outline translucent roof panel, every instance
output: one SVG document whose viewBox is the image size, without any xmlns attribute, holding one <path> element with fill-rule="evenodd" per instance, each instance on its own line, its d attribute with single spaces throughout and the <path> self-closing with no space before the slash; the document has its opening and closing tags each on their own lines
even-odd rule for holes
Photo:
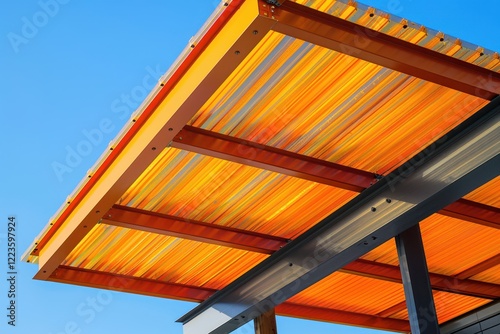
<svg viewBox="0 0 500 334">
<path fill-rule="evenodd" d="M 360 169 L 386 175 L 424 148 L 426 144 L 436 140 L 486 104 L 485 100 L 379 66 L 363 60 L 271 31 L 196 114 L 188 124 L 220 133 Z"/>
</svg>

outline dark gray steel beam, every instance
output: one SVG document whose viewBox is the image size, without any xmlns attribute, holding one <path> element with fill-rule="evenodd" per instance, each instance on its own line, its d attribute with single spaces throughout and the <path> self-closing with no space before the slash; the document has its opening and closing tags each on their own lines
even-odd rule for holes
<svg viewBox="0 0 500 334">
<path fill-rule="evenodd" d="M 228 333 L 269 310 L 388 240 L 417 224 L 425 218 L 497 176 L 500 168 L 500 99 L 498 97 L 474 115 L 421 152 L 395 171 L 374 185 L 290 243 L 204 302 L 180 319 L 184 324 L 184 334 L 217 333 Z"/>
<path fill-rule="evenodd" d="M 399 260 L 401 273 L 404 289 L 412 334 L 439 334 L 439 327 L 428 271 L 424 249 L 419 225 L 418 224 L 411 227 L 407 230 L 396 236 L 396 244 Z"/>
</svg>

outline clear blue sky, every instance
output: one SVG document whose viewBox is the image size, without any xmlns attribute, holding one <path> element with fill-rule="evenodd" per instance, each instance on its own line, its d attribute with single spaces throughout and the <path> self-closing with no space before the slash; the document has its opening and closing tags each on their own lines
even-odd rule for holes
<svg viewBox="0 0 500 334">
<path fill-rule="evenodd" d="M 14 214 L 18 219 L 17 240 L 18 262 L 21 255 L 112 140 L 140 101 L 133 98 L 117 112 L 116 101 L 159 71 L 164 73 L 217 5 L 218 1 L 211 0 L 183 1 L 136 0 L 132 1 L 33 0 L 15 1 L 2 1 L 0 10 L 0 105 L 2 118 L 0 125 L 1 164 L 0 171 L 0 283 L 0 329 L 1 333 L 38 333 L 42 334 L 83 333 L 99 334 L 120 333 L 182 333 L 182 327 L 174 322 L 196 304 L 53 283 L 32 280 L 38 266 L 18 263 L 17 302 L 17 327 L 7 326 L 6 239 L 7 217 Z M 500 51 L 498 0 L 469 1 L 451 0 L 366 0 L 364 3 L 493 50 Z M 310 333 L 380 333 L 384 332 L 309 321 L 278 317 L 278 332 L 287 334 Z M 85 138 L 85 132 L 97 128 L 105 118 L 108 125 L 102 139 L 96 141 L 82 160 L 74 162 L 72 170 L 58 175 L 54 171 L 54 162 L 64 163 L 68 149 L 75 149 Z M 252 333 L 251 324 L 235 333 Z M 92 307 L 92 299 L 102 300 Z"/>
</svg>

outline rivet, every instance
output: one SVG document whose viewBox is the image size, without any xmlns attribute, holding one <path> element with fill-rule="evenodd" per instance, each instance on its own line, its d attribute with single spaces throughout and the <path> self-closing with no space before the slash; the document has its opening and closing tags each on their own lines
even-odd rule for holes
<svg viewBox="0 0 500 334">
<path fill-rule="evenodd" d="M 96 214 L 99 214 L 100 212 L 100 210 L 96 210 Z"/>
<path fill-rule="evenodd" d="M 160 83 L 160 86 L 164 87 L 162 86 L 166 85 L 164 83 Z"/>
<path fill-rule="evenodd" d="M 485 54 L 482 52 L 481 51 L 480 56 L 483 56 Z"/>
<path fill-rule="evenodd" d="M 169 128 L 168 131 L 173 131 L 173 128 Z"/>
<path fill-rule="evenodd" d="M 87 228 L 87 225 L 84 225 L 83 228 Z"/>
<path fill-rule="evenodd" d="M 369 16 L 372 17 L 375 15 L 372 13 L 370 13 Z"/>
<path fill-rule="evenodd" d="M 240 53 L 240 52 L 238 49 L 236 52 L 235 50 L 235 55 L 239 55 Z"/>
<path fill-rule="evenodd" d="M 183 138 L 184 137 L 179 137 L 179 140 L 182 140 Z"/>
<path fill-rule="evenodd" d="M 444 41 L 444 38 L 441 37 L 440 40 L 441 42 Z"/>
<path fill-rule="evenodd" d="M 376 236 L 372 236 L 372 240 L 376 240 L 378 238 Z"/>
<path fill-rule="evenodd" d="M 386 201 L 387 203 L 391 203 L 393 201 L 389 198 L 387 198 Z"/>
<path fill-rule="evenodd" d="M 367 246 L 368 244 L 368 242 L 366 241 L 362 243 L 364 244 L 363 245 Z"/>
<path fill-rule="evenodd" d="M 45 269 L 43 272 L 44 273 L 46 273 Z"/>
<path fill-rule="evenodd" d="M 293 263 L 289 263 L 290 268 L 292 265 L 293 267 Z"/>
<path fill-rule="evenodd" d="M 132 122 L 136 122 L 136 119 L 133 119 Z"/>
<path fill-rule="evenodd" d="M 111 147 L 110 149 L 112 152 L 113 148 L 113 147 Z"/>
<path fill-rule="evenodd" d="M 193 44 L 192 43 L 190 47 L 193 48 L 196 46 Z"/>
<path fill-rule="evenodd" d="M 226 2 L 225 4 L 224 2 L 224 6 L 228 7 L 226 6 L 230 5 Z"/>
<path fill-rule="evenodd" d="M 88 175 L 88 178 L 91 178 L 91 175 Z"/>
<path fill-rule="evenodd" d="M 154 147 L 150 148 L 154 151 L 156 150 L 156 147 Z"/>
<path fill-rule="evenodd" d="M 259 34 L 258 33 L 258 30 L 253 30 L 252 34 L 253 33 L 255 35 Z"/>
<path fill-rule="evenodd" d="M 68 201 L 67 204 L 70 204 L 70 201 Z"/>
<path fill-rule="evenodd" d="M 373 212 L 375 212 L 377 210 L 376 207 L 372 207 L 371 210 Z"/>
<path fill-rule="evenodd" d="M 408 27 L 405 23 L 405 25 L 403 25 L 403 29 L 406 29 Z"/>
</svg>

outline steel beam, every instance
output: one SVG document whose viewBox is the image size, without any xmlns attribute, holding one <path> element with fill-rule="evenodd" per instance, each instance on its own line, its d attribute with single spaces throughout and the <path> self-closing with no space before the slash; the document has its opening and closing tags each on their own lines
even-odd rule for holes
<svg viewBox="0 0 500 334">
<path fill-rule="evenodd" d="M 494 228 L 500 229 L 500 208 L 495 207 L 467 200 L 463 198 L 447 206 L 438 212 L 440 214 L 459 219 Z"/>
<path fill-rule="evenodd" d="M 193 240 L 266 254 L 271 254 L 285 246 L 290 241 L 284 238 L 238 229 L 185 219 L 178 217 L 118 205 L 114 205 L 104 216 L 102 222 L 110 225 Z M 500 286 L 495 284 L 430 273 L 431 285 L 434 290 L 444 291 L 481 298 L 495 299 L 500 297 Z M 399 283 L 402 283 L 401 275 L 399 267 L 372 261 L 357 259 L 339 270 L 346 273 Z M 490 262 L 491 266 L 496 264 Z"/>
<path fill-rule="evenodd" d="M 102 221 L 107 224 L 117 226 L 172 236 L 240 249 L 267 254 L 271 254 L 288 243 L 288 239 L 249 231 L 196 221 L 123 206 L 114 205 L 104 216 Z"/>
<path fill-rule="evenodd" d="M 500 298 L 500 285 L 496 284 L 467 279 L 462 279 L 455 277 L 432 273 L 429 273 L 430 283 L 433 290 L 443 291 L 480 298 L 493 299 Z M 361 259 L 357 259 L 343 267 L 340 271 L 356 275 L 369 277 L 377 279 L 399 283 L 403 283 L 401 272 L 399 267 L 391 265 Z"/>
<path fill-rule="evenodd" d="M 278 22 L 272 29 L 278 32 L 377 64 L 390 69 L 397 71 L 466 93 L 490 100 L 500 94 L 500 74 L 460 60 L 370 29 L 292 1 L 286 1 L 280 6 L 275 8 L 273 15 Z"/>
<path fill-rule="evenodd" d="M 458 279 L 467 279 L 480 273 L 497 265 L 500 265 L 500 253 L 496 255 L 475 265 L 470 268 L 467 269 L 456 275 L 454 276 Z"/>
<path fill-rule="evenodd" d="M 167 298 L 196 302 L 201 302 L 216 292 L 216 290 L 199 287 L 164 282 L 125 275 L 113 274 L 108 272 L 104 272 L 67 266 L 59 266 L 51 275 L 48 280 L 61 283 L 65 283 L 124 292 Z"/>
<path fill-rule="evenodd" d="M 134 293 L 164 298 L 171 298 L 196 302 L 201 302 L 217 291 L 213 289 L 179 284 L 175 284 L 125 275 L 112 274 L 112 273 L 66 266 L 59 266 L 49 278 L 50 281 L 116 291 L 130 293 Z M 367 326 L 383 330 L 390 330 L 403 332 L 409 330 L 409 324 L 406 320 L 388 319 L 365 314 L 309 306 L 305 305 L 290 303 L 284 303 L 279 305 L 276 311 L 279 315 L 311 319 L 328 322 L 334 322 L 358 326 Z"/>
<path fill-rule="evenodd" d="M 184 333 L 228 333 L 267 310 L 279 304 L 386 241 L 417 224 L 422 220 L 497 176 L 500 164 L 500 147 L 496 144 L 500 139 L 500 99 L 497 98 L 474 115 L 421 152 L 416 158 L 412 159 L 358 196 L 283 248 L 265 260 L 180 319 L 184 326 Z"/>
<path fill-rule="evenodd" d="M 173 139 L 171 146 L 176 148 L 267 170 L 295 177 L 352 191 L 361 192 L 377 182 L 376 175 L 366 171 L 341 165 L 272 147 L 191 126 L 185 126 Z M 463 199 L 459 200 L 438 211 L 439 214 L 472 222 L 477 224 L 500 229 L 500 209 L 486 205 Z"/>
<path fill-rule="evenodd" d="M 272 147 L 190 126 L 185 126 L 174 138 L 171 144 L 173 147 L 251 166 L 319 183 L 330 185 L 352 191 L 361 192 L 377 181 L 376 174 L 341 165 Z"/>
<path fill-rule="evenodd" d="M 276 307 L 276 312 L 281 315 L 300 318 L 344 324 L 348 325 L 355 324 L 362 327 L 375 328 L 383 330 L 402 332 L 408 332 L 410 328 L 409 322 L 404 320 L 387 318 L 344 311 L 332 309 L 310 306 L 303 305 L 285 302 Z"/>
<path fill-rule="evenodd" d="M 396 246 L 398 253 L 399 260 L 410 323 L 412 334 L 439 334 L 439 325 L 428 272 L 427 264 L 424 249 L 419 225 L 417 224 L 396 236 Z"/>
</svg>

